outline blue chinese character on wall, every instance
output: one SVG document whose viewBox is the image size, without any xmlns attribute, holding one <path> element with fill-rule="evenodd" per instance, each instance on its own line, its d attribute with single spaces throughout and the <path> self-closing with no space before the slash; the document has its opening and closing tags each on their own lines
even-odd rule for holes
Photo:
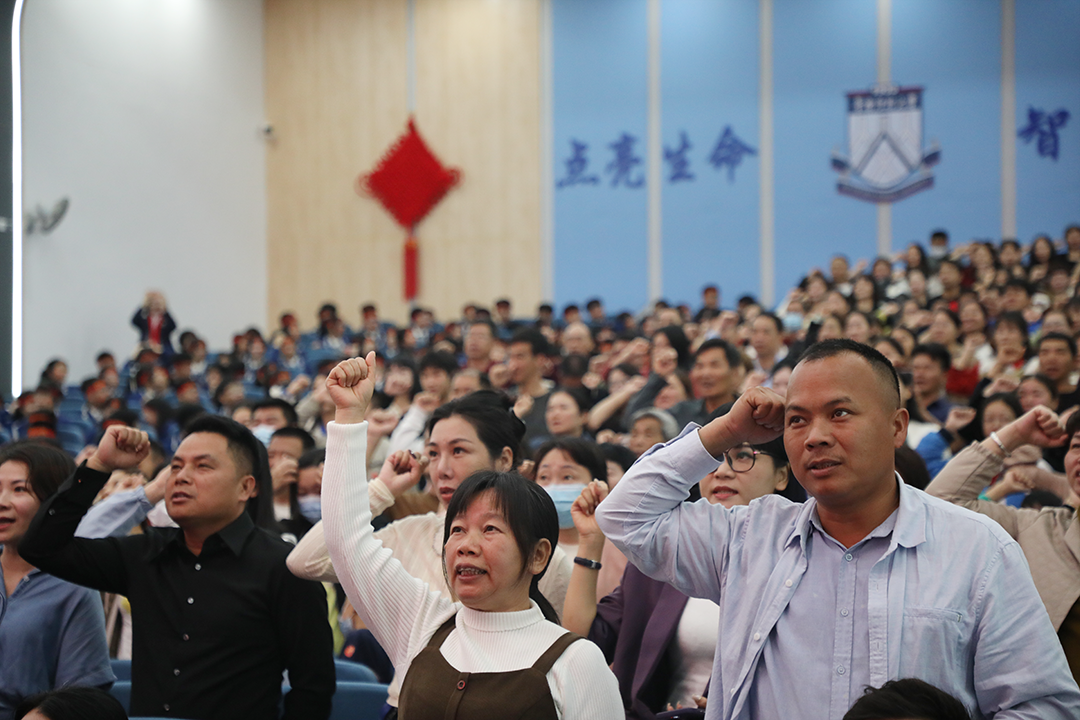
<svg viewBox="0 0 1080 720">
<path fill-rule="evenodd" d="M 664 156 L 669 166 L 669 171 L 668 181 L 672 183 L 695 180 L 695 176 L 689 169 L 690 162 L 686 155 L 692 146 L 685 131 L 680 131 L 680 144 L 676 149 L 664 148 Z"/>
<path fill-rule="evenodd" d="M 557 182 L 557 189 L 575 185 L 595 185 L 599 183 L 599 176 L 588 174 L 588 144 L 571 139 L 572 153 L 570 158 L 565 161 L 566 175 Z"/>
<path fill-rule="evenodd" d="M 616 142 L 608 144 L 615 154 L 614 160 L 606 166 L 606 172 L 611 174 L 611 186 L 616 187 L 621 183 L 630 188 L 641 188 L 644 183 L 644 176 L 639 173 L 636 177 L 631 176 L 635 167 L 642 164 L 642 160 L 634 154 L 634 145 L 637 141 L 636 137 L 624 132 Z"/>
<path fill-rule="evenodd" d="M 1028 143 L 1037 138 L 1037 152 L 1042 157 L 1049 157 L 1056 161 L 1059 154 L 1059 141 L 1058 130 L 1065 126 L 1071 114 L 1064 108 L 1052 113 L 1047 113 L 1040 109 L 1029 107 L 1028 112 L 1028 125 L 1018 132 L 1018 136 Z"/>
<path fill-rule="evenodd" d="M 757 151 L 737 137 L 730 126 L 725 127 L 709 159 L 710 163 L 718 170 L 727 167 L 729 182 L 733 182 L 735 170 L 741 163 L 745 155 L 756 155 Z"/>
</svg>

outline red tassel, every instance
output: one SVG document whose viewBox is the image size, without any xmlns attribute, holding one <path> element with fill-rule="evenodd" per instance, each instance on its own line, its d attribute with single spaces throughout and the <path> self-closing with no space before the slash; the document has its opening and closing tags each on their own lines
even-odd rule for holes
<svg viewBox="0 0 1080 720">
<path fill-rule="evenodd" d="M 404 279 L 405 299 L 410 302 L 414 300 L 417 294 L 418 284 L 418 246 L 415 237 L 410 233 L 404 248 Z"/>
</svg>

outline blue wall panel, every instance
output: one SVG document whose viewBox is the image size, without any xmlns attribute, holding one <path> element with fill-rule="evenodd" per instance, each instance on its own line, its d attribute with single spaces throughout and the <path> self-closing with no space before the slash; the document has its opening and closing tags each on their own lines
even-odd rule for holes
<svg viewBox="0 0 1080 720">
<path fill-rule="evenodd" d="M 899 248 L 916 239 L 926 244 L 931 230 L 941 226 L 949 231 L 954 245 L 976 238 L 999 238 L 1001 225 L 1001 146 L 1000 133 L 1001 99 L 1001 3 L 984 0 L 908 0 L 893 3 L 892 40 L 892 79 L 898 84 L 924 86 L 924 146 L 935 140 L 941 145 L 942 160 L 934 169 L 935 187 L 893 205 L 893 245 Z"/>
<path fill-rule="evenodd" d="M 1080 222 L 1080 41 L 1080 4 L 1074 0 L 1040 0 L 1040 2 L 1017 2 L 1016 7 L 1016 68 L 1017 128 L 1022 131 L 1029 123 L 1028 108 L 1052 112 L 1065 108 L 1071 115 L 1065 125 L 1057 129 L 1059 154 L 1056 161 L 1049 156 L 1039 156 L 1037 138 L 1027 143 L 1020 139 L 1017 149 L 1017 230 L 1022 242 L 1029 243 L 1035 234 L 1045 232 L 1058 239 L 1066 225 Z"/>
<path fill-rule="evenodd" d="M 626 308 L 636 311 L 647 301 L 647 192 L 645 187 L 647 124 L 647 9 L 645 0 L 552 0 L 553 67 L 554 217 L 554 252 L 555 300 L 559 305 L 600 295 L 611 312 Z M 632 154 L 640 160 L 625 177 L 638 187 L 628 187 L 624 182 L 611 186 L 617 175 L 608 169 L 616 154 L 610 146 L 626 134 L 636 138 Z M 596 183 L 565 184 L 573 141 L 587 145 L 588 168 L 576 176 L 595 178 Z"/>
<path fill-rule="evenodd" d="M 847 150 L 846 92 L 868 89 L 876 79 L 876 3 L 863 0 L 778 0 L 774 7 L 775 232 L 777 302 L 812 266 L 827 269 L 830 256 L 840 251 L 853 258 L 872 256 L 876 246 L 876 209 L 873 204 L 839 195 L 836 190 L 838 175 L 831 167 L 830 154 L 834 149 Z"/>
<path fill-rule="evenodd" d="M 757 0 L 666 0 L 662 6 L 662 132 L 664 148 L 674 150 L 681 146 L 683 132 L 693 146 L 686 155 L 692 180 L 675 180 L 675 166 L 665 162 L 663 192 L 663 295 L 672 302 L 686 301 L 697 308 L 702 286 L 715 282 L 722 287 L 724 305 L 731 305 L 740 294 L 759 292 L 759 157 L 744 154 L 736 167 L 711 165 L 710 159 L 726 126 L 749 147 L 758 149 L 759 57 L 759 9 Z"/>
</svg>

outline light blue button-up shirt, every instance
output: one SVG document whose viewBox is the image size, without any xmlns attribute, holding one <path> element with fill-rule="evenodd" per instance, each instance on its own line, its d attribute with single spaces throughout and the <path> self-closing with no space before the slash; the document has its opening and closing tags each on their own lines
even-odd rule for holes
<svg viewBox="0 0 1080 720">
<path fill-rule="evenodd" d="M 643 572 L 691 596 L 712 599 L 722 608 L 718 644 L 711 680 L 707 718 L 840 719 L 868 683 L 877 687 L 889 680 L 916 676 L 958 697 L 979 717 L 1080 719 L 1080 696 L 1018 544 L 993 522 L 900 483 L 900 504 L 893 516 L 861 544 L 829 557 L 827 536 L 815 525 L 816 501 L 798 505 L 778 496 L 767 496 L 731 510 L 705 502 L 683 503 L 689 487 L 714 470 L 718 462 L 703 447 L 693 424 L 676 439 L 647 453 L 632 467 L 596 512 L 601 529 Z"/>
</svg>

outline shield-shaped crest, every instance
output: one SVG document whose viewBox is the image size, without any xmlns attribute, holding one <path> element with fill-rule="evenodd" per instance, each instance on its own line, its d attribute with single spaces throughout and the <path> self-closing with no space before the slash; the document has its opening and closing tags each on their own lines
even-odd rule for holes
<svg viewBox="0 0 1080 720">
<path fill-rule="evenodd" d="M 834 151 L 832 159 L 833 168 L 842 174 L 836 187 L 840 193 L 876 203 L 896 201 L 933 186 L 933 175 L 930 168 L 940 160 L 940 151 L 936 145 L 927 150 L 922 148 L 922 88 L 886 86 L 847 94 L 848 114 L 848 157 Z"/>
</svg>

